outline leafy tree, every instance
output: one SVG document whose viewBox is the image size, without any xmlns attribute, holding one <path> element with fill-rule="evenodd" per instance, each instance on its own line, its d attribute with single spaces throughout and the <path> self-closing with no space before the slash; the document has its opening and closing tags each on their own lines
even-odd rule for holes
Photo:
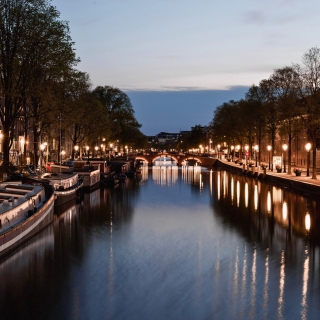
<svg viewBox="0 0 320 320">
<path fill-rule="evenodd" d="M 69 35 L 68 23 L 59 20 L 59 13 L 55 7 L 51 6 L 47 0 L 0 0 L 0 94 L 4 100 L 4 104 L 0 106 L 0 118 L 3 128 L 3 146 L 4 158 L 3 162 L 6 167 L 9 162 L 9 152 L 13 138 L 13 128 L 16 118 L 26 115 L 22 112 L 26 101 L 30 92 L 30 86 L 35 84 L 35 80 L 39 75 L 39 67 L 43 64 L 42 69 L 61 68 L 62 60 L 66 51 L 74 58 L 71 39 Z M 69 49 L 64 51 L 65 47 Z"/>
<path fill-rule="evenodd" d="M 264 112 L 265 120 L 265 132 L 268 137 L 269 141 L 271 141 L 271 149 L 273 153 L 275 149 L 275 141 L 278 128 L 279 120 L 279 113 L 277 107 L 274 87 L 273 86 L 273 82 L 269 79 L 263 79 L 259 84 L 260 92 L 262 100 Z"/>
<path fill-rule="evenodd" d="M 260 157 L 261 149 L 261 143 L 266 134 L 266 123 L 265 112 L 264 97 L 263 92 L 259 86 L 252 85 L 249 89 L 246 95 L 246 99 L 248 103 L 250 117 L 251 119 L 249 122 L 253 128 L 254 134 L 256 138 L 259 151 L 258 156 Z"/>
<path fill-rule="evenodd" d="M 141 126 L 136 119 L 134 113 L 135 113 L 130 100 L 128 96 L 123 92 L 120 89 L 108 86 L 99 86 L 94 89 L 93 93 L 98 101 L 103 105 L 108 121 L 109 126 L 111 134 L 110 139 L 114 141 L 118 139 L 123 149 L 128 142 L 132 142 L 132 133 L 137 131 Z"/>
</svg>

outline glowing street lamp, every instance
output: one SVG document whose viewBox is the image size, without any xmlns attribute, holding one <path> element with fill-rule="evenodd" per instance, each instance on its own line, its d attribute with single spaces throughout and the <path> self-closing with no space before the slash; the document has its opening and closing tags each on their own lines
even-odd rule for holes
<svg viewBox="0 0 320 320">
<path fill-rule="evenodd" d="M 99 148 L 98 146 L 95 146 L 96 158 L 97 156 L 97 152 Z"/>
<path fill-rule="evenodd" d="M 284 161 L 283 159 L 284 165 L 284 173 L 286 173 L 286 152 L 288 147 L 287 144 L 283 144 L 282 149 L 283 147 L 284 155 Z"/>
<path fill-rule="evenodd" d="M 232 156 L 232 161 L 234 161 L 234 150 L 235 148 L 232 144 L 231 148 Z"/>
<path fill-rule="evenodd" d="M 245 153 L 246 160 L 246 164 L 248 164 L 248 153 L 249 147 L 250 146 L 246 145 L 245 146 L 246 155 Z"/>
<path fill-rule="evenodd" d="M 309 176 L 310 164 L 310 157 L 311 143 L 307 143 L 305 146 L 307 153 L 307 174 L 305 175 Z"/>
<path fill-rule="evenodd" d="M 84 148 L 86 148 L 86 150 L 88 158 L 88 163 L 89 161 L 89 146 L 88 145 Z"/>
<path fill-rule="evenodd" d="M 218 159 L 220 159 L 220 149 L 221 145 L 219 144 L 217 145 L 218 151 Z"/>
<path fill-rule="evenodd" d="M 76 145 L 74 147 L 76 154 L 77 159 L 78 157 L 78 153 L 79 147 L 80 146 Z"/>
<path fill-rule="evenodd" d="M 255 158 L 256 162 L 255 166 L 257 167 L 257 154 L 259 149 L 258 145 L 256 145 L 254 146 L 255 154 Z"/>
<path fill-rule="evenodd" d="M 39 172 L 41 175 L 42 167 L 42 154 L 44 150 L 46 145 L 45 144 L 41 144 L 40 147 L 40 167 Z"/>
<path fill-rule="evenodd" d="M 271 167 L 270 166 L 270 152 L 272 148 L 269 144 L 267 147 L 267 148 L 269 156 L 269 171 Z"/>
<path fill-rule="evenodd" d="M 62 159 L 63 161 L 66 153 L 66 152 L 67 151 L 63 150 L 61 151 Z"/>
</svg>

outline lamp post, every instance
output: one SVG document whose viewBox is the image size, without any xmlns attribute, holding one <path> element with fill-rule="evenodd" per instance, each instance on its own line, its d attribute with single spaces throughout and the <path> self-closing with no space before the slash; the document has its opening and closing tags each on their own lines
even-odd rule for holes
<svg viewBox="0 0 320 320">
<path fill-rule="evenodd" d="M 306 176 L 309 176 L 310 162 L 310 155 L 311 143 L 307 143 L 305 146 L 307 153 L 307 172 Z"/>
<path fill-rule="evenodd" d="M 67 151 L 63 150 L 61 152 L 62 158 L 62 162 L 64 159 L 64 155 L 65 157 L 66 152 Z"/>
<path fill-rule="evenodd" d="M 284 173 L 286 173 L 286 161 L 285 156 L 286 158 L 286 152 L 288 147 L 287 144 L 283 144 L 282 149 L 283 147 L 284 155 L 284 161 L 283 159 L 284 165 Z"/>
<path fill-rule="evenodd" d="M 269 159 L 269 171 L 271 169 L 270 164 L 270 152 L 272 148 L 269 144 L 267 147 Z"/>
<path fill-rule="evenodd" d="M 232 144 L 231 148 L 232 156 L 232 161 L 234 161 L 234 150 L 235 148 Z"/>
<path fill-rule="evenodd" d="M 246 152 L 245 157 L 246 161 L 246 165 L 248 165 L 248 154 L 249 146 L 247 145 L 245 145 L 245 150 Z"/>
<path fill-rule="evenodd" d="M 95 154 L 96 152 L 95 156 L 98 157 L 97 152 L 99 148 L 98 146 L 95 146 Z"/>
<path fill-rule="evenodd" d="M 256 162 L 255 166 L 257 167 L 257 154 L 259 149 L 258 145 L 256 145 L 254 146 L 255 154 L 255 161 L 256 159 L 255 163 Z"/>
<path fill-rule="evenodd" d="M 80 146 L 76 145 L 74 147 L 76 154 L 77 159 L 78 157 L 78 153 L 79 147 Z"/>
<path fill-rule="evenodd" d="M 86 149 L 86 150 L 88 158 L 88 163 L 89 161 L 89 146 L 87 144 Z"/>
<path fill-rule="evenodd" d="M 218 159 L 220 159 L 219 154 L 220 156 L 220 146 L 221 148 L 220 144 L 217 145 L 218 151 Z"/>
<path fill-rule="evenodd" d="M 41 176 L 42 168 L 42 154 L 45 148 L 45 144 L 41 144 L 40 147 L 40 164 L 39 173 Z"/>
</svg>

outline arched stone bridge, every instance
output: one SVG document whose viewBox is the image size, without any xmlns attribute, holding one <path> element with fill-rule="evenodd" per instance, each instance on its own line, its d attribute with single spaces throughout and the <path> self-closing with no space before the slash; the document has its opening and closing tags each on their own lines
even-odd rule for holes
<svg viewBox="0 0 320 320">
<path fill-rule="evenodd" d="M 139 155 L 135 156 L 136 161 L 137 160 L 141 160 L 146 161 L 148 162 L 148 166 L 152 166 L 156 160 L 157 159 L 164 156 L 171 158 L 172 161 L 176 161 L 178 166 L 181 166 L 184 161 L 191 160 L 196 162 L 202 166 L 211 166 L 215 163 L 216 159 L 209 157 L 204 157 L 196 155 L 190 154 L 179 154 L 173 153 L 175 154 L 167 153 L 160 153 L 162 154 L 143 155 Z"/>
</svg>

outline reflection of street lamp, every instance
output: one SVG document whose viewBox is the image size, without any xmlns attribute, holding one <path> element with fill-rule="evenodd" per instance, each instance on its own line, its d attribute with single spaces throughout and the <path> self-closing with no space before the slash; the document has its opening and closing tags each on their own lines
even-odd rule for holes
<svg viewBox="0 0 320 320">
<path fill-rule="evenodd" d="M 270 152 L 272 148 L 269 144 L 267 147 L 267 148 L 269 156 L 269 171 L 271 169 L 270 164 Z"/>
<path fill-rule="evenodd" d="M 307 153 L 307 174 L 305 175 L 309 176 L 310 162 L 310 155 L 311 143 L 307 143 L 305 146 Z"/>
<path fill-rule="evenodd" d="M 309 213 L 307 213 L 305 217 L 305 228 L 307 231 L 308 232 L 310 231 L 311 225 L 311 218 Z"/>
<path fill-rule="evenodd" d="M 256 145 L 254 146 L 255 154 L 256 164 L 255 165 L 257 168 L 257 153 L 259 148 L 258 145 Z"/>
<path fill-rule="evenodd" d="M 286 160 L 285 158 L 286 156 L 286 152 L 288 147 L 287 144 L 283 144 L 282 149 L 283 147 L 284 153 L 284 161 L 283 159 L 284 163 L 284 173 L 286 173 L 286 162 L 285 164 Z"/>
</svg>

